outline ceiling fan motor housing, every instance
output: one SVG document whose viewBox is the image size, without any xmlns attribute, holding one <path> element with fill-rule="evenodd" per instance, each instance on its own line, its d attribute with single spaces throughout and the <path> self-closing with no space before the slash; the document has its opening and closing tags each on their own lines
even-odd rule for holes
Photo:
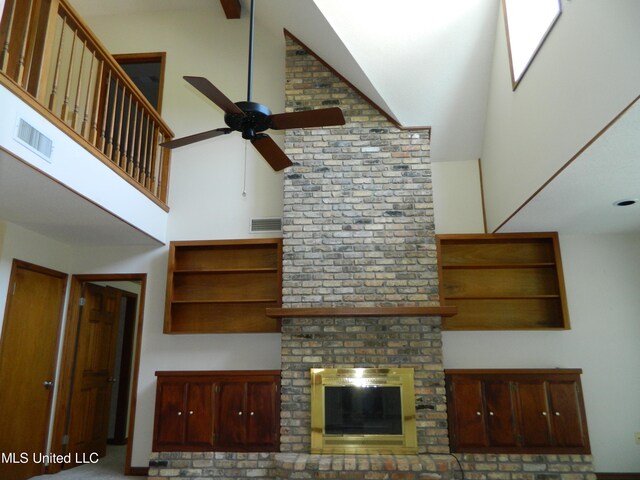
<svg viewBox="0 0 640 480">
<path fill-rule="evenodd" d="M 271 113 L 270 109 L 263 105 L 255 102 L 243 101 L 235 103 L 245 114 L 233 113 L 226 113 L 224 119 L 226 124 L 232 129 L 242 133 L 242 137 L 249 140 L 255 138 L 256 134 L 271 128 L 271 122 L 270 118 Z"/>
</svg>

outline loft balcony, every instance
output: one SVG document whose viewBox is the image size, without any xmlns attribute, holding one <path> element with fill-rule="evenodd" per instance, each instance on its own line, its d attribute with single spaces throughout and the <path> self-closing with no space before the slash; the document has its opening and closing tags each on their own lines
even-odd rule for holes
<svg viewBox="0 0 640 480">
<path fill-rule="evenodd" d="M 0 23 L 0 195 L 0 219 L 12 222 L 69 243 L 124 244 L 156 244 L 165 242 L 170 159 L 170 151 L 158 145 L 174 137 L 172 131 L 116 61 L 65 0 L 5 0 Z"/>
</svg>

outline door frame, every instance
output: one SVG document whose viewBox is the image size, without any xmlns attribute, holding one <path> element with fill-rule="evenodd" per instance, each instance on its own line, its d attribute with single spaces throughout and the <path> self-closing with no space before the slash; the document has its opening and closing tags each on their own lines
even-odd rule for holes
<svg viewBox="0 0 640 480">
<path fill-rule="evenodd" d="M 63 441 L 67 424 L 67 413 L 69 405 L 69 394 L 73 384 L 73 370 L 80 312 L 80 301 L 84 283 L 89 282 L 127 281 L 140 282 L 141 289 L 138 298 L 138 313 L 135 346 L 135 356 L 133 362 L 133 379 L 131 385 L 131 401 L 129 413 L 128 441 L 124 471 L 124 475 L 146 475 L 146 468 L 139 469 L 131 466 L 137 396 L 137 391 L 144 309 L 147 274 L 139 274 L 100 274 L 72 275 L 71 280 L 67 319 L 62 350 L 61 364 L 56 395 L 55 417 L 51 447 L 51 452 L 59 455 L 65 454 L 65 447 Z M 57 473 L 62 469 L 62 465 L 58 463 L 51 463 L 46 473 Z"/>
</svg>

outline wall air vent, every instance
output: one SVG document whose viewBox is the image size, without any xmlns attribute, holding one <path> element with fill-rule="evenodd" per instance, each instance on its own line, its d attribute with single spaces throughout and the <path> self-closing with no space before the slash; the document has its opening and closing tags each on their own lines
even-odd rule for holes
<svg viewBox="0 0 640 480">
<path fill-rule="evenodd" d="M 17 127 L 17 132 L 15 138 L 47 161 L 51 163 L 51 158 L 53 147 L 52 140 L 47 137 L 31 125 L 21 118 L 20 117 Z"/>
<path fill-rule="evenodd" d="M 272 232 L 282 232 L 282 217 L 274 217 L 272 218 L 251 218 L 250 231 L 251 233 Z"/>
</svg>

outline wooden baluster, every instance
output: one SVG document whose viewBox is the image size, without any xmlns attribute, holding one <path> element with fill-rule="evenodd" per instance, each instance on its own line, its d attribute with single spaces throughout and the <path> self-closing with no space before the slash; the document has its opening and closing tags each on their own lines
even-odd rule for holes
<svg viewBox="0 0 640 480">
<path fill-rule="evenodd" d="M 124 130 L 124 145 L 122 151 L 121 150 L 120 167 L 126 172 L 128 162 L 127 158 L 129 153 L 130 125 L 132 109 L 133 97 L 129 92 L 129 98 L 126 117 L 126 124 Z"/>
<path fill-rule="evenodd" d="M 30 29 L 32 18 L 31 12 L 33 5 L 33 0 L 25 0 L 29 2 L 26 11 L 27 15 L 24 27 L 22 42 L 18 59 L 16 82 L 23 87 L 26 87 L 26 82 L 25 80 L 27 67 L 25 63 L 27 55 L 27 49 L 30 43 Z"/>
<path fill-rule="evenodd" d="M 98 144 L 99 127 L 98 124 L 101 108 L 101 102 L 100 102 L 103 89 L 104 61 L 99 59 L 96 53 L 96 58 L 98 61 L 98 69 L 96 73 L 96 77 L 94 82 L 95 88 L 93 96 L 93 102 L 91 114 L 92 118 L 91 125 L 91 130 L 89 136 L 89 142 L 102 151 L 102 146 Z M 105 137 L 101 137 L 102 142 Z"/>
<path fill-rule="evenodd" d="M 136 182 L 140 183 L 140 173 L 144 167 L 144 165 L 147 160 L 147 149 L 149 141 L 149 117 L 145 115 L 145 122 L 143 135 L 144 139 L 142 142 L 142 153 L 135 166 L 133 173 L 133 177 L 136 181 Z"/>
<path fill-rule="evenodd" d="M 114 101 L 114 107 L 119 113 L 118 124 L 115 147 L 115 155 L 114 160 L 122 169 L 123 167 L 121 161 L 122 157 L 121 142 L 122 142 L 123 126 L 124 110 L 125 100 L 127 91 L 124 83 L 122 86 L 121 101 L 119 107 L 117 107 L 117 97 Z"/>
<path fill-rule="evenodd" d="M 8 0 L 4 7 L 3 16 L 5 12 L 9 12 L 8 15 L 4 16 L 0 24 L 0 38 L 4 39 L 4 40 L 0 54 L 0 70 L 5 73 L 7 72 L 10 56 L 11 38 L 13 31 L 15 17 L 18 0 Z"/>
<path fill-rule="evenodd" d="M 144 123 L 146 119 L 144 113 L 144 109 L 140 106 L 140 128 L 138 132 L 138 144 L 136 149 L 136 153 L 133 159 L 133 168 L 130 174 L 135 178 L 138 173 L 138 169 L 140 168 L 140 162 L 142 159 L 142 145 L 144 134 Z"/>
<path fill-rule="evenodd" d="M 147 190 L 149 187 L 149 181 L 151 165 L 154 163 L 154 157 L 156 149 L 156 142 L 155 144 L 157 127 L 155 121 L 151 120 L 150 126 L 149 143 L 149 152 L 146 165 L 145 166 L 144 176 L 142 180 L 144 186 Z"/>
<path fill-rule="evenodd" d="M 89 107 L 91 103 L 91 95 L 92 85 L 96 84 L 92 82 L 93 76 L 93 72 L 94 64 L 96 59 L 93 51 L 89 50 L 91 57 L 91 61 L 88 75 L 87 88 L 86 95 L 84 101 L 84 106 L 83 119 L 80 133 L 86 140 L 89 136 L 84 133 L 87 132 L 87 127 L 89 123 Z"/>
<path fill-rule="evenodd" d="M 146 123 L 144 133 L 144 147 L 142 155 L 138 166 L 139 166 L 136 178 L 139 184 L 144 185 L 144 175 L 145 169 L 147 165 L 148 159 L 147 160 L 148 147 L 150 138 L 149 134 L 150 120 L 151 120 L 149 116 L 145 116 Z"/>
<path fill-rule="evenodd" d="M 80 102 L 82 79 L 83 75 L 84 61 L 85 54 L 87 50 L 87 44 L 86 39 L 83 43 L 83 48 L 81 49 L 80 62 L 78 74 L 78 78 L 76 88 L 75 97 L 75 101 L 72 118 L 71 125 L 75 131 L 77 127 L 77 123 L 80 109 Z"/>
<path fill-rule="evenodd" d="M 115 122 L 116 110 L 117 99 L 118 95 L 119 83 L 119 79 L 117 76 L 115 79 L 115 84 L 113 90 L 113 102 L 111 103 L 109 95 L 107 96 L 105 105 L 106 109 L 105 115 L 109 112 L 110 118 L 109 133 L 107 143 L 106 155 L 109 159 L 113 159 L 112 155 L 113 153 L 113 138 Z M 110 102 L 112 107 L 109 109 Z"/>
<path fill-rule="evenodd" d="M 72 30 L 73 34 L 73 37 L 69 59 L 69 65 L 68 67 L 66 83 L 64 95 L 64 99 L 60 116 L 61 119 L 66 123 L 68 111 L 70 91 L 74 60 L 76 39 L 78 38 L 76 31 Z"/>
<path fill-rule="evenodd" d="M 60 65 L 62 52 L 63 50 L 66 26 L 66 24 L 63 20 L 60 37 L 56 59 L 53 82 L 48 107 L 50 111 L 54 112 L 55 105 L 58 85 L 60 74 Z"/>
<path fill-rule="evenodd" d="M 133 166 L 136 146 L 137 144 L 136 139 L 137 141 L 138 117 L 139 117 L 138 112 L 139 111 L 137 101 L 134 104 L 134 115 L 133 126 L 131 134 L 131 146 L 129 152 L 128 160 L 125 171 L 130 174 L 133 170 Z M 132 97 L 132 103 L 134 100 Z"/>
<path fill-rule="evenodd" d="M 158 153 L 158 142 L 159 128 L 154 121 L 153 123 L 151 145 L 151 152 L 149 162 L 146 169 L 145 176 L 145 181 L 144 186 L 150 191 L 152 187 L 151 177 L 151 173 L 154 169 L 156 164 L 156 160 Z"/>
</svg>

